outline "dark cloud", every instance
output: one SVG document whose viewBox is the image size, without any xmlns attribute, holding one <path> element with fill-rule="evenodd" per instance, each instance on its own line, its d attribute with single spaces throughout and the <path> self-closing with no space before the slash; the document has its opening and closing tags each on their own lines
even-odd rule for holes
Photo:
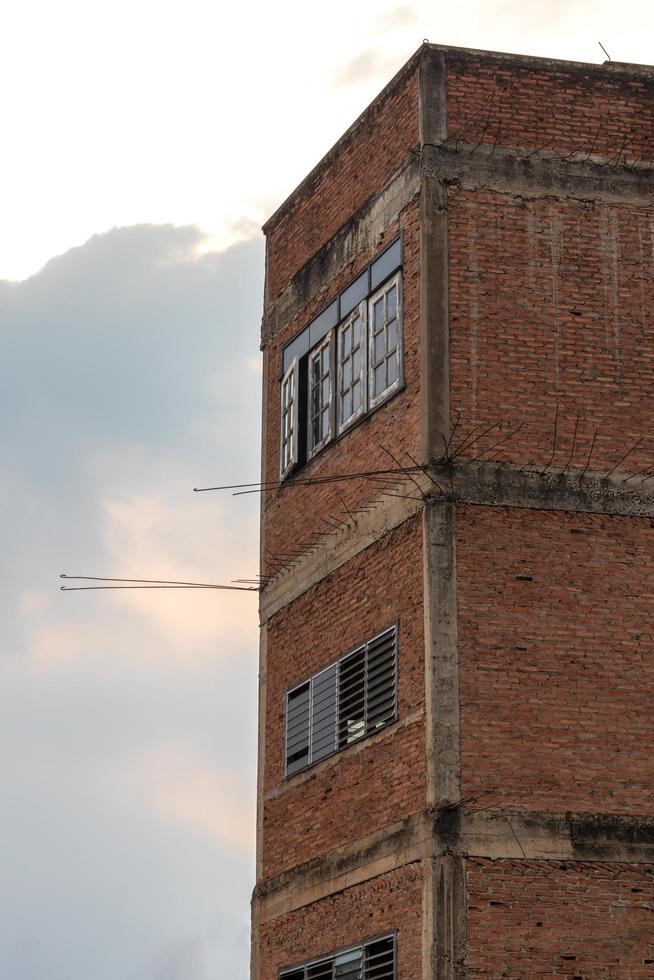
<svg viewBox="0 0 654 980">
<path fill-rule="evenodd" d="M 194 227 L 138 226 L 114 229 L 49 262 L 38 274 L 20 283 L 0 282 L 0 325 L 3 341 L 0 382 L 3 440 L 0 500 L 8 520 L 4 530 L 0 614 L 3 622 L 0 756 L 3 779 L 3 873 L 0 879 L 2 972 L 22 980 L 210 980 L 245 980 L 248 968 L 248 905 L 253 873 L 253 790 L 256 731 L 256 621 L 254 596 L 210 593 L 59 593 L 58 572 L 176 577 L 199 575 L 217 580 L 256 569 L 256 500 L 194 496 L 191 488 L 199 483 L 252 478 L 257 473 L 260 388 L 258 350 L 263 260 L 262 241 L 246 241 L 222 253 L 201 253 L 203 235 Z"/>
</svg>

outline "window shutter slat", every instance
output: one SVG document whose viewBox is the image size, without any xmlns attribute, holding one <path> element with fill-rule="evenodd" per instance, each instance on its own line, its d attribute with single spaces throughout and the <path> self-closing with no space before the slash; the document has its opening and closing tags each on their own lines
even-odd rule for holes
<svg viewBox="0 0 654 980">
<path fill-rule="evenodd" d="M 310 684 L 308 682 L 287 694 L 286 762 L 286 774 L 290 775 L 305 767 L 308 763 L 309 755 L 310 700 Z"/>
<path fill-rule="evenodd" d="M 395 964 L 395 938 L 392 936 L 367 944 L 364 950 L 364 959 L 363 980 L 393 980 Z"/>
<path fill-rule="evenodd" d="M 312 763 L 325 757 L 336 749 L 337 680 L 337 665 L 335 664 L 313 677 L 312 683 L 311 750 L 310 754 Z"/>
</svg>

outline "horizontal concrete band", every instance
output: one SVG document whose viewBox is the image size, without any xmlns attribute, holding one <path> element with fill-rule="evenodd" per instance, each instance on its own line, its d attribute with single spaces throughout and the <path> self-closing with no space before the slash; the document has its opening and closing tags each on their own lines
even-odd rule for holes
<svg viewBox="0 0 654 980">
<path fill-rule="evenodd" d="M 433 499 L 451 503 L 623 516 L 649 519 L 654 517 L 654 492 L 644 487 L 637 489 L 618 474 L 605 479 L 576 473 L 556 474 L 522 471 L 507 465 L 472 464 L 431 467 L 434 483 L 426 475 L 420 477 L 421 486 Z M 382 497 L 375 500 L 369 512 L 358 517 L 355 525 L 330 535 L 314 550 L 298 557 L 297 562 L 263 591 L 260 604 L 260 617 L 262 623 L 325 577 L 423 509 L 423 500 Z M 436 490 L 436 482 L 443 490 Z"/>
<path fill-rule="evenodd" d="M 609 814 L 553 814 L 539 811 L 529 812 L 495 808 L 482 810 L 452 807 L 422 812 L 353 844 L 335 849 L 320 857 L 258 884 L 253 897 L 259 922 L 263 923 L 407 865 L 445 855 L 503 860 L 623 863 L 654 864 L 654 817 L 638 817 Z"/>
<path fill-rule="evenodd" d="M 267 304 L 262 324 L 261 349 L 315 298 L 349 263 L 354 261 L 365 251 L 369 251 L 389 226 L 397 220 L 401 212 L 419 193 L 421 182 L 420 160 L 413 153 L 398 170 L 340 229 L 290 280 L 284 290 Z M 325 294 L 325 302 L 332 297 Z"/>
<path fill-rule="evenodd" d="M 608 203 L 628 203 L 636 205 L 651 206 L 654 192 L 654 171 L 650 161 L 629 161 L 628 165 L 618 165 L 597 156 L 589 158 L 583 153 L 577 154 L 578 160 L 549 151 L 538 151 L 528 148 L 494 146 L 490 144 L 473 145 L 449 140 L 435 146 L 423 146 L 422 151 L 422 169 L 424 176 L 449 181 L 458 181 L 465 189 L 476 190 L 483 188 L 501 193 L 530 198 L 549 196 L 565 199 L 596 200 Z"/>
</svg>

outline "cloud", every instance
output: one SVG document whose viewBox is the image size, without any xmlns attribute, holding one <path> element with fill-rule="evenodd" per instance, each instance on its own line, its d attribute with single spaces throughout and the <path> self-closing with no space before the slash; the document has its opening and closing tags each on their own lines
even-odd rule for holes
<svg viewBox="0 0 654 980">
<path fill-rule="evenodd" d="M 50 977 L 140 980 L 232 980 L 246 977 L 256 746 L 256 595 L 195 590 L 60 593 L 59 573 L 221 581 L 254 575 L 257 564 L 257 500 L 192 492 L 195 485 L 257 479 L 261 378 L 257 366 L 263 271 L 262 239 L 246 240 L 224 252 L 213 252 L 200 228 L 144 225 L 113 229 L 48 262 L 39 273 L 19 283 L 0 282 L 0 325 L 4 351 L 0 366 L 0 409 L 5 420 L 0 502 L 9 518 L 3 532 L 0 752 L 4 791 L 3 830 L 8 855 L 0 884 L 0 946 L 8 975 L 34 980 Z"/>
<path fill-rule="evenodd" d="M 161 816 L 208 835 L 222 844 L 248 855 L 254 847 L 254 828 L 252 818 L 254 802 L 253 784 L 244 785 L 244 778 L 226 770 L 220 771 L 213 762 L 196 758 L 175 745 L 158 747 L 137 760 L 134 769 L 135 784 L 148 796 L 152 805 Z"/>
<path fill-rule="evenodd" d="M 383 86 L 399 67 L 396 57 L 388 57 L 375 48 L 369 48 L 362 52 L 343 66 L 333 77 L 332 85 L 336 88 L 349 88 L 360 85 L 375 83 Z"/>
<path fill-rule="evenodd" d="M 414 4 L 401 4 L 379 15 L 375 20 L 375 26 L 378 31 L 382 33 L 399 30 L 406 28 L 413 27 L 417 22 L 419 18 L 419 10 Z"/>
</svg>

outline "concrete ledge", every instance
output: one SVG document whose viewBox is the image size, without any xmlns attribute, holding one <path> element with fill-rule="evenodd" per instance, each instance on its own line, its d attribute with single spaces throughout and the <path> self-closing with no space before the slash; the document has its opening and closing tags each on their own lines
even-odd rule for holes
<svg viewBox="0 0 654 980">
<path fill-rule="evenodd" d="M 423 173 L 427 176 L 458 183 L 468 190 L 486 189 L 528 198 L 551 196 L 564 199 L 597 200 L 608 203 L 623 202 L 651 207 L 654 192 L 654 171 L 648 162 L 629 160 L 629 165 L 617 166 L 598 156 L 587 158 L 587 154 L 580 153 L 573 159 L 553 152 L 539 151 L 532 147 L 496 147 L 486 144 L 476 146 L 449 141 L 438 146 L 425 146 L 422 151 Z"/>
</svg>

